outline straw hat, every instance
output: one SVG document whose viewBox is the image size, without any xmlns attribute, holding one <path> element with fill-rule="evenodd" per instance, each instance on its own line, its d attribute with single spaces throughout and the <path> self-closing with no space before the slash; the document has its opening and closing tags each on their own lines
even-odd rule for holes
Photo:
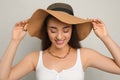
<svg viewBox="0 0 120 80">
<path fill-rule="evenodd" d="M 48 16 L 46 15 L 50 15 L 49 14 L 56 18 L 62 22 L 69 24 L 73 24 L 77 26 L 76 27 L 78 35 L 80 41 L 86 38 L 90 32 L 92 28 L 92 23 L 88 20 L 80 18 L 74 16 L 72 8 L 70 5 L 63 3 L 55 3 L 51 5 L 46 9 L 48 10 L 44 9 L 39 9 L 33 13 L 33 14 L 29 20 L 27 29 L 30 35 L 36 37 L 40 38 L 41 39 L 42 39 L 42 35 L 40 34 L 40 30 L 46 17 Z"/>
</svg>

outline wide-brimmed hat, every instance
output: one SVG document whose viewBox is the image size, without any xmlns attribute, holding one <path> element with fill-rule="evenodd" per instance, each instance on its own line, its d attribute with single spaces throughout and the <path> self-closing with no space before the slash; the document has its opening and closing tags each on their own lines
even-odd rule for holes
<svg viewBox="0 0 120 80">
<path fill-rule="evenodd" d="M 91 21 L 85 19 L 79 18 L 75 16 L 74 15 L 73 10 L 71 6 L 65 3 L 55 3 L 51 5 L 46 9 L 39 9 L 33 13 L 33 14 L 29 20 L 28 22 L 28 26 L 27 29 L 30 35 L 36 37 L 40 38 L 41 40 L 42 38 L 42 36 L 40 30 L 41 32 L 41 28 L 44 22 L 44 21 L 48 15 L 51 15 L 60 21 L 68 24 L 72 24 L 76 26 L 77 31 L 78 35 L 80 41 L 86 38 L 90 32 L 92 28 L 92 24 Z"/>
</svg>

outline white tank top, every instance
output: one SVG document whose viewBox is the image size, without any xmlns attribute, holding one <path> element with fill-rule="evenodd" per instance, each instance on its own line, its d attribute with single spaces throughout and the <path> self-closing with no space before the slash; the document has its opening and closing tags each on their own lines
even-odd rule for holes
<svg viewBox="0 0 120 80">
<path fill-rule="evenodd" d="M 53 70 L 51 70 L 47 68 L 43 65 L 42 55 L 42 51 L 40 51 L 40 53 L 38 63 L 36 69 L 36 76 L 37 80 L 84 80 L 84 72 L 82 67 L 80 53 L 80 49 L 77 49 L 77 57 L 76 62 L 74 66 L 68 69 L 62 70 L 62 71 L 58 73 L 57 71 Z"/>
</svg>

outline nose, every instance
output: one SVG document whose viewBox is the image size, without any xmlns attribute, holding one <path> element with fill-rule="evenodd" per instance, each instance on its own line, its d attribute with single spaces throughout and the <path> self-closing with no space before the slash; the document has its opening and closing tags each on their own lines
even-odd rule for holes
<svg viewBox="0 0 120 80">
<path fill-rule="evenodd" d="M 60 40 L 63 38 L 63 33 L 60 31 L 59 30 L 56 36 L 57 39 Z"/>
</svg>

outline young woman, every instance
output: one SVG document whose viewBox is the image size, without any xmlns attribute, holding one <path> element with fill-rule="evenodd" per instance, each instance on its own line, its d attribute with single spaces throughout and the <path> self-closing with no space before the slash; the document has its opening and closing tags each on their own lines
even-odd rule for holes
<svg viewBox="0 0 120 80">
<path fill-rule="evenodd" d="M 41 20 L 43 18 L 33 16 L 30 21 L 23 21 L 19 22 L 14 26 L 11 40 L 9 45 L 2 57 L 0 61 L 0 80 L 17 80 L 24 76 L 30 72 L 32 71 L 36 71 L 37 80 L 83 80 L 84 78 L 84 72 L 88 67 L 92 67 L 108 72 L 116 74 L 120 74 L 120 47 L 112 40 L 107 31 L 105 25 L 101 20 L 97 19 L 90 19 L 86 20 L 80 19 L 80 20 L 73 16 L 72 18 L 68 13 L 70 12 L 67 10 L 69 12 L 66 12 L 66 8 L 69 9 L 70 6 L 66 4 L 60 3 L 56 3 L 51 5 L 53 6 L 51 7 L 55 6 L 56 10 L 60 10 L 56 13 L 59 13 L 59 14 L 54 13 L 54 11 L 49 11 L 40 10 L 45 13 L 43 14 L 46 16 L 44 22 L 40 21 L 43 24 L 37 23 L 35 23 L 38 18 Z M 16 65 L 12 67 L 12 63 L 18 47 L 21 41 L 22 41 L 26 34 L 27 30 L 28 30 L 30 34 L 40 38 L 41 40 L 42 38 L 42 51 L 38 52 L 33 52 L 29 54 Z M 81 28 L 80 26 L 84 25 L 88 26 L 87 24 L 90 23 L 88 22 L 92 23 L 92 27 L 97 37 L 103 42 L 110 52 L 113 57 L 113 59 L 109 58 L 94 50 L 86 48 L 81 48 L 79 41 L 84 39 L 89 33 L 90 29 L 90 27 L 86 27 Z M 87 35 L 81 35 L 84 33 L 78 32 L 81 30 L 85 30 Z M 31 27 L 31 25 L 33 26 L 34 23 L 34 26 L 38 26 L 43 25 L 37 29 L 38 27 Z M 76 27 L 78 26 L 77 20 L 79 22 L 80 28 Z M 39 34 L 39 35 L 33 32 L 33 31 L 37 32 L 38 30 Z M 62 7 L 62 10 L 57 8 L 59 4 L 59 8 Z M 63 9 L 63 5 L 68 7 L 65 7 L 64 8 L 65 12 Z M 37 14 L 37 16 L 39 12 L 36 12 L 35 15 Z M 40 13 L 42 16 L 43 17 L 42 13 Z M 60 12 L 64 12 L 65 13 L 62 13 Z M 60 14 L 61 16 L 58 15 Z M 72 24 L 75 23 L 77 24 Z"/>
</svg>

